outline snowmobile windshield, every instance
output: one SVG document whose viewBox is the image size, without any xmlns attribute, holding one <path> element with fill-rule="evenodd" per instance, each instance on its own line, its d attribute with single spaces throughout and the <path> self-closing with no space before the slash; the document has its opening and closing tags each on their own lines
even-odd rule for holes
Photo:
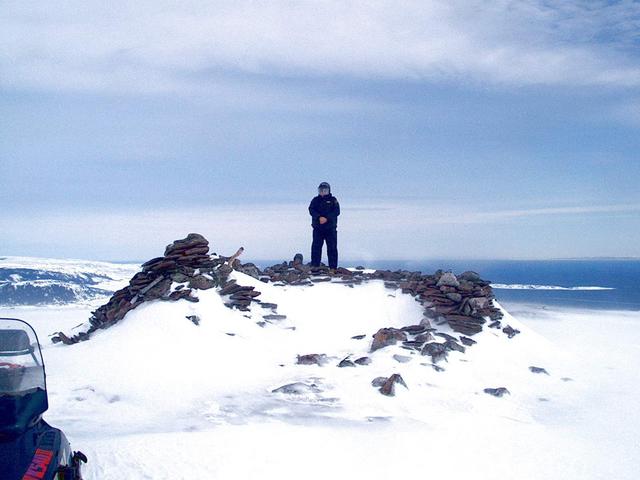
<svg viewBox="0 0 640 480">
<path fill-rule="evenodd" d="M 20 320 L 0 318 L 0 396 L 9 395 L 24 395 L 39 390 L 46 391 L 44 368 L 41 353 L 35 332 L 30 325 Z"/>
</svg>

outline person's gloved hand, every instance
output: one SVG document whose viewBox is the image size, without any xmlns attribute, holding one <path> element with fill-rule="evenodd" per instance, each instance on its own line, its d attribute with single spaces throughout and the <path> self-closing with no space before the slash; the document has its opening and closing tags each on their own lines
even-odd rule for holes
<svg viewBox="0 0 640 480">
<path fill-rule="evenodd" d="M 321 217 L 323 216 L 319 217 L 319 222 L 320 224 L 324 224 L 328 221 L 326 217 Z"/>
</svg>

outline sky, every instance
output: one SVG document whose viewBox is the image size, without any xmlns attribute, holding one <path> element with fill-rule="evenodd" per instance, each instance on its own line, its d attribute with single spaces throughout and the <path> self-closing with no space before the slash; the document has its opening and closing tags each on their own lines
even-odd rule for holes
<svg viewBox="0 0 640 480">
<path fill-rule="evenodd" d="M 640 2 L 562 1 L 270 1 L 70 1 L 0 1 L 0 254 L 111 260 L 144 260 L 161 254 L 166 244 L 191 232 L 204 233 L 216 253 L 230 255 L 244 245 L 244 260 L 289 259 L 298 251 L 308 256 L 312 231 L 307 206 L 321 181 L 328 181 L 342 208 L 338 230 L 341 259 L 364 260 L 381 259 L 639 257 L 640 249 Z"/>
</svg>

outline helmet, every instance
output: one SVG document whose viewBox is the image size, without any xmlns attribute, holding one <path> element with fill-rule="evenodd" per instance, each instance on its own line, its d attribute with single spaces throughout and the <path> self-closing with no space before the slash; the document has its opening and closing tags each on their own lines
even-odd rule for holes
<svg viewBox="0 0 640 480">
<path fill-rule="evenodd" d="M 321 190 L 326 190 L 326 193 L 330 193 L 330 187 L 329 183 L 326 182 L 322 182 L 318 187 L 318 188 L 319 193 Z"/>
</svg>

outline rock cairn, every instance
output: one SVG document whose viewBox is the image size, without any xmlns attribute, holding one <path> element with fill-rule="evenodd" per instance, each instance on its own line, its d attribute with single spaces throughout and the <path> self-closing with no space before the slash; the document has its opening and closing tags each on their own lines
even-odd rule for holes
<svg viewBox="0 0 640 480">
<path fill-rule="evenodd" d="M 399 285 L 403 292 L 413 295 L 425 308 L 425 316 L 432 319 L 438 324 L 447 322 L 454 331 L 470 336 L 480 332 L 488 318 L 499 324 L 503 315 L 501 311 L 493 305 L 494 295 L 489 281 L 482 280 L 477 273 L 468 271 L 456 276 L 450 272 L 437 271 L 434 275 L 422 275 L 418 278 L 403 280 Z"/>
<path fill-rule="evenodd" d="M 166 247 L 164 255 L 150 260 L 142 265 L 142 269 L 130 281 L 128 286 L 115 292 L 108 302 L 91 313 L 88 331 L 69 336 L 59 331 L 51 338 L 55 342 L 73 344 L 87 339 L 95 330 L 107 328 L 122 320 L 127 313 L 145 302 L 154 300 L 171 301 L 183 300 L 197 302 L 198 298 L 193 291 L 218 288 L 228 308 L 249 311 L 253 302 L 272 312 L 262 318 L 267 322 L 287 318 L 276 313 L 277 305 L 260 301 L 261 292 L 250 286 L 244 286 L 227 278 L 234 269 L 262 281 L 278 286 L 289 285 L 314 285 L 321 282 L 332 282 L 351 287 L 372 280 L 382 280 L 387 288 L 410 294 L 423 305 L 425 318 L 439 325 L 446 323 L 455 331 L 470 336 L 480 332 L 487 319 L 492 320 L 490 327 L 501 328 L 502 312 L 493 305 L 494 296 L 489 281 L 483 280 L 476 272 L 466 272 L 457 276 L 450 272 L 438 271 L 431 275 L 424 275 L 420 272 L 377 270 L 370 272 L 359 266 L 354 270 L 339 268 L 332 270 L 325 266 L 313 267 L 304 263 L 302 254 L 296 254 L 293 260 L 261 269 L 252 263 L 243 263 L 237 258 L 242 249 L 230 258 L 209 253 L 209 242 L 201 234 L 191 233 L 185 238 L 175 241 Z M 417 341 L 406 337 L 416 332 L 387 333 L 400 341 Z M 505 332 L 511 337 L 519 332 L 508 327 Z M 387 341 L 381 336 L 380 345 Z"/>
<path fill-rule="evenodd" d="M 202 235 L 191 233 L 185 238 L 174 242 L 166 247 L 164 256 L 155 258 L 143 264 L 140 272 L 136 273 L 130 281 L 128 286 L 115 292 L 108 302 L 93 312 L 89 320 L 90 325 L 87 331 L 73 336 L 68 336 L 58 331 L 52 338 L 53 343 L 62 342 L 70 345 L 88 339 L 91 333 L 111 326 L 122 320 L 127 313 L 145 302 L 154 300 L 175 301 L 182 299 L 193 302 L 198 302 L 198 298 L 193 295 L 194 290 L 205 290 L 225 284 L 232 269 L 225 264 L 226 259 L 222 257 L 213 258 L 209 254 L 209 243 Z"/>
<path fill-rule="evenodd" d="M 293 261 L 285 262 L 261 270 L 253 264 L 242 265 L 238 259 L 233 264 L 234 269 L 248 274 L 266 283 L 273 283 L 277 285 L 311 285 L 322 282 L 340 283 L 351 287 L 369 280 L 382 280 L 388 289 L 401 289 L 403 293 L 411 295 L 424 306 L 424 316 L 439 324 L 447 323 L 454 331 L 470 336 L 480 332 L 484 324 L 490 319 L 492 328 L 501 328 L 502 312 L 493 305 L 494 295 L 489 281 L 481 279 L 477 273 L 468 271 L 457 276 L 452 273 L 439 270 L 431 275 L 425 275 L 420 272 L 378 270 L 367 272 L 361 267 L 352 271 L 344 268 L 332 270 L 324 266 L 316 267 L 305 265 L 301 254 L 296 254 Z M 507 330 L 510 337 L 514 335 L 513 330 Z"/>
<path fill-rule="evenodd" d="M 380 393 L 386 396 L 395 396 L 395 383 L 399 384 L 406 388 L 409 388 L 400 374 L 393 374 L 389 377 L 376 377 L 372 382 L 372 386 L 379 387 Z"/>
</svg>

